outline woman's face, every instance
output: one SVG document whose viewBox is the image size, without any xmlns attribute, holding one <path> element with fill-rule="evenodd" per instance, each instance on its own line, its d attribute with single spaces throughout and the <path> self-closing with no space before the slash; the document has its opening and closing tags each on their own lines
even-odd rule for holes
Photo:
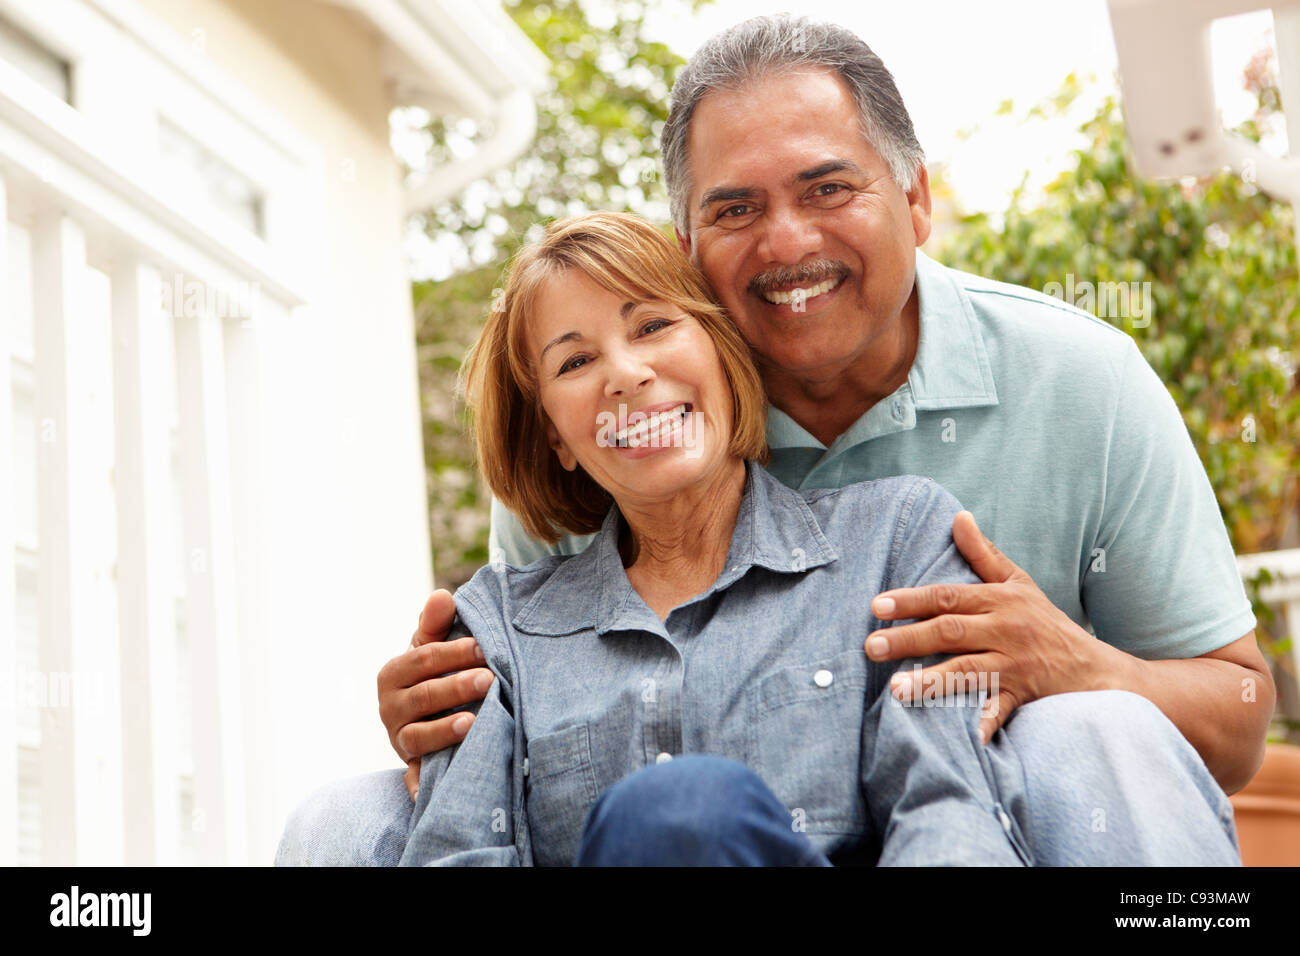
<svg viewBox="0 0 1300 956">
<path fill-rule="evenodd" d="M 530 330 L 530 345 L 543 408 L 550 420 L 550 443 L 566 470 L 580 466 L 622 505 L 659 503 L 717 476 L 733 459 L 728 450 L 731 435 L 732 403 L 730 389 L 713 341 L 696 318 L 665 302 L 630 302 L 596 284 L 580 270 L 569 268 L 548 280 L 540 291 Z"/>
</svg>

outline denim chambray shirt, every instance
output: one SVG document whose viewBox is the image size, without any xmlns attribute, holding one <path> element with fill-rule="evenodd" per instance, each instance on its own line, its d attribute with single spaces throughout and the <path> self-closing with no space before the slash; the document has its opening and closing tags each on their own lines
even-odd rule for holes
<svg viewBox="0 0 1300 956">
<path fill-rule="evenodd" d="M 978 581 L 950 539 L 958 502 L 930 479 L 908 476 L 827 489 L 791 490 L 751 462 L 725 568 L 713 585 L 660 620 L 630 585 L 617 548 L 621 516 L 613 509 L 590 548 L 577 556 L 547 558 L 525 568 L 485 567 L 454 595 L 460 617 L 451 638 L 473 633 L 497 677 L 462 744 L 426 757 L 403 864 L 571 865 L 588 811 L 602 791 L 641 767 L 686 753 L 707 753 L 739 759 L 757 771 L 821 852 L 875 855 L 894 835 L 933 862 L 1020 863 L 1027 859 L 1021 833 L 1002 805 L 1024 800 L 1013 792 L 1024 777 L 1012 755 L 977 742 L 978 700 L 941 707 L 902 707 L 886 690 L 897 663 L 877 664 L 865 657 L 864 640 L 880 624 L 869 611 L 870 599 L 883 590 L 929 583 Z"/>
</svg>

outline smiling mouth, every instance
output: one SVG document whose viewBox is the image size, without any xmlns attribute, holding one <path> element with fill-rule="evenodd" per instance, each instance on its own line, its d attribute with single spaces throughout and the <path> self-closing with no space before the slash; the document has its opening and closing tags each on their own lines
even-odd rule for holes
<svg viewBox="0 0 1300 956">
<path fill-rule="evenodd" d="M 683 422 L 694 406 L 689 403 L 682 403 L 672 408 L 652 415 L 615 433 L 613 440 L 614 446 L 620 448 L 637 448 L 672 443 L 672 439 L 679 433 Z"/>
<path fill-rule="evenodd" d="M 830 292 L 841 284 L 844 280 L 844 276 L 838 276 L 823 281 L 814 285 L 782 291 L 764 291 L 759 293 L 764 300 L 775 305 L 792 305 L 798 307 L 811 298 Z"/>
</svg>

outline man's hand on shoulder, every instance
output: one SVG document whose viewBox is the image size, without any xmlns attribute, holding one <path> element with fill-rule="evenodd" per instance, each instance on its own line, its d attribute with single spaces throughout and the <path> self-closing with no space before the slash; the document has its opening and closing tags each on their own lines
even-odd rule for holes
<svg viewBox="0 0 1300 956">
<path fill-rule="evenodd" d="M 377 676 L 380 715 L 396 753 L 407 764 L 406 785 L 413 801 L 417 795 L 420 763 L 423 756 L 460 743 L 475 718 L 470 713 L 456 713 L 431 721 L 432 715 L 484 698 L 494 676 L 484 665 L 483 653 L 472 636 L 447 642 L 456 614 L 450 592 L 438 589 L 427 600 L 407 650 L 386 663 Z"/>
<path fill-rule="evenodd" d="M 1104 671 L 1111 662 L 1104 646 L 1053 604 L 1029 576 L 982 535 L 971 513 L 962 511 L 954 518 L 953 541 L 984 584 L 938 584 L 887 591 L 874 598 L 871 611 L 881 621 L 915 619 L 915 623 L 874 631 L 865 643 L 868 656 L 877 662 L 946 653 L 954 656 L 915 675 L 900 670 L 891 681 L 891 692 L 902 701 L 943 694 L 946 687 L 968 685 L 946 675 L 972 675 L 990 690 L 979 728 L 984 741 L 988 742 L 1018 706 L 1051 694 L 1107 687 Z"/>
</svg>

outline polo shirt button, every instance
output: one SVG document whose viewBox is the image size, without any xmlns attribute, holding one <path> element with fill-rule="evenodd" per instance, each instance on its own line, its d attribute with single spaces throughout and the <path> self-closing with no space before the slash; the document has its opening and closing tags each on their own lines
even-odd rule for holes
<svg viewBox="0 0 1300 956">
<path fill-rule="evenodd" d="M 656 764 L 665 764 L 673 759 L 672 755 L 666 752 L 662 752 L 657 755 L 656 760 L 655 759 Z"/>
<path fill-rule="evenodd" d="M 814 683 L 821 688 L 829 687 L 832 683 L 834 678 L 832 672 L 826 669 L 822 669 L 815 672 L 813 676 Z"/>
</svg>

